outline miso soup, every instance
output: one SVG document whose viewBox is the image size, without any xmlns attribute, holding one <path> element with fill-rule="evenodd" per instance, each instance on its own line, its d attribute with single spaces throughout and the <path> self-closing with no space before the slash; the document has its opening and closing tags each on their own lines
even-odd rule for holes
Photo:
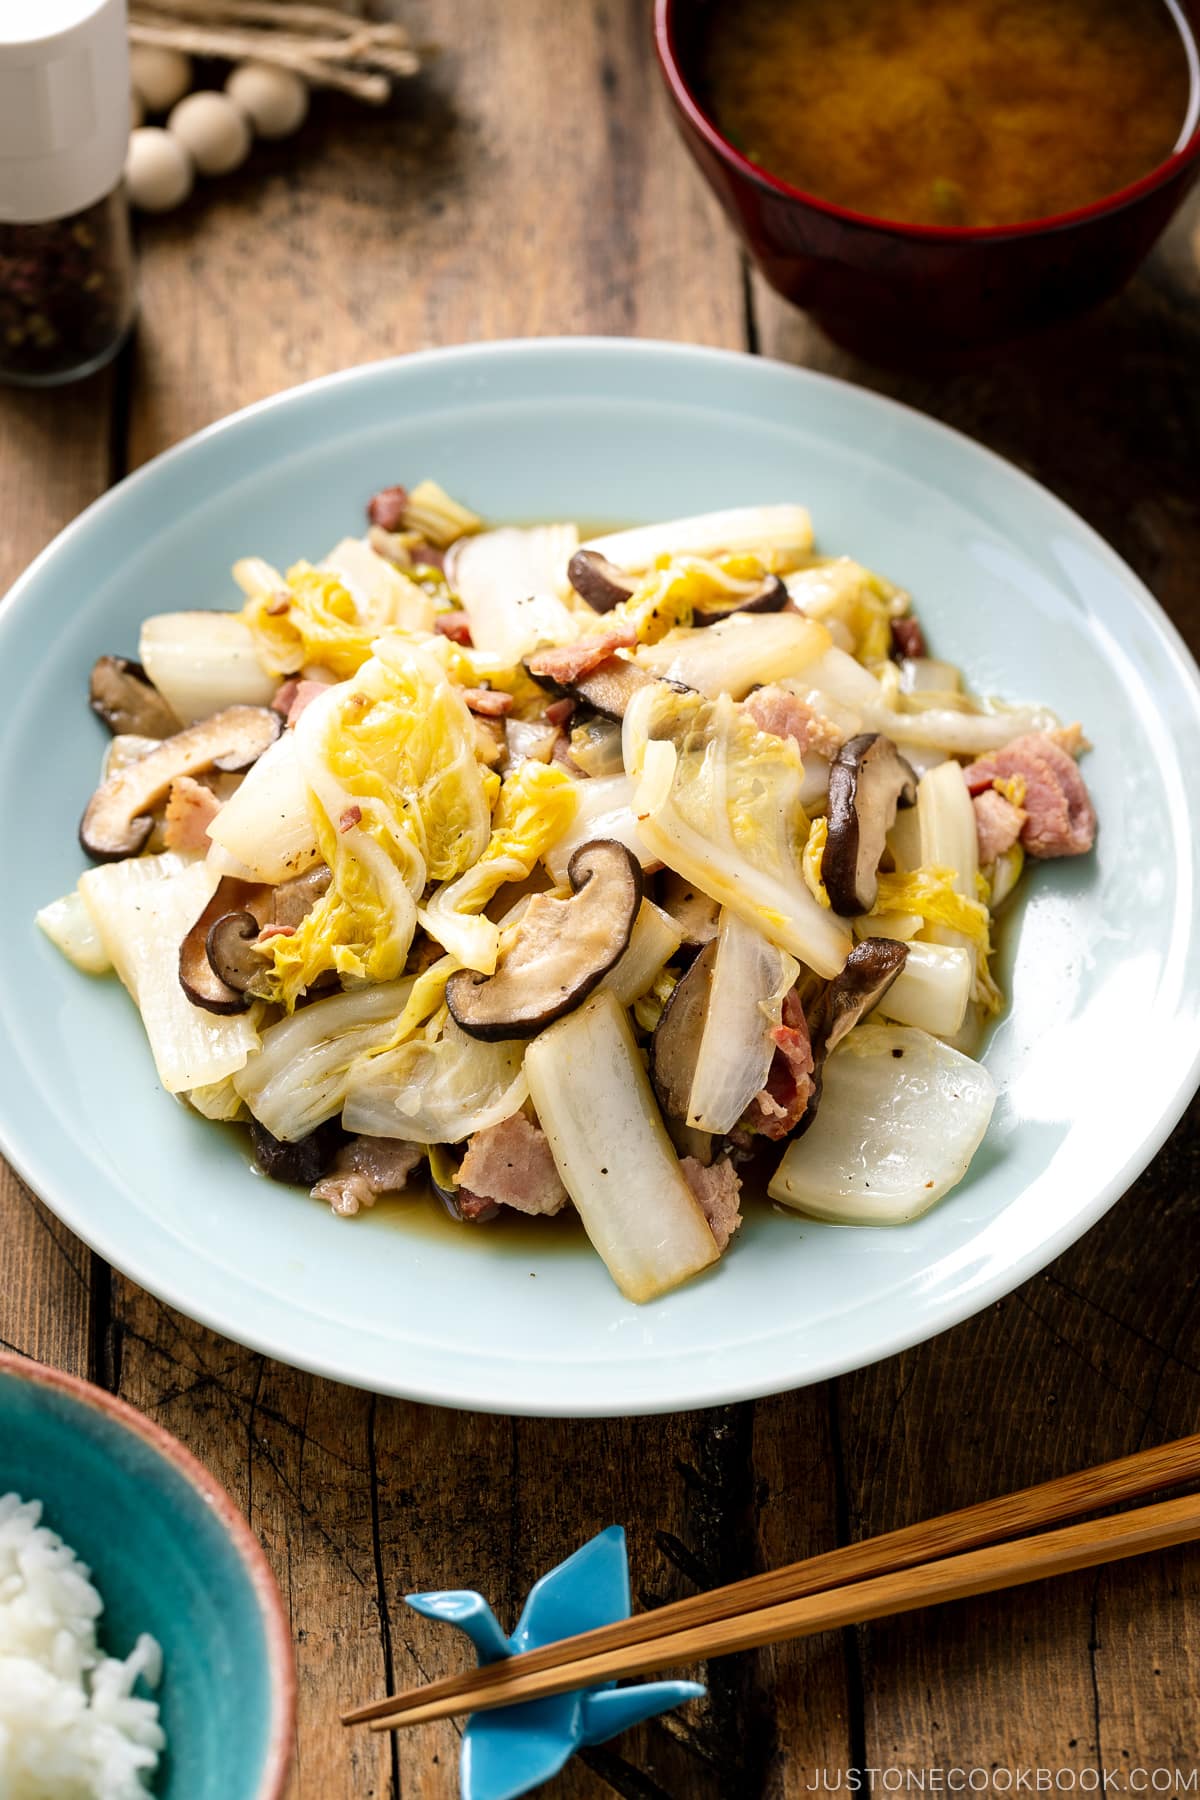
<svg viewBox="0 0 1200 1800">
<path fill-rule="evenodd" d="M 1042 218 L 1086 206 L 1141 178 L 1173 152 L 1195 107 L 1196 51 L 1185 22 L 1166 0 L 712 0 L 704 43 L 701 98 L 718 127 L 751 161 L 785 182 L 852 211 L 901 222 L 962 226 L 994 226 Z"/>
</svg>

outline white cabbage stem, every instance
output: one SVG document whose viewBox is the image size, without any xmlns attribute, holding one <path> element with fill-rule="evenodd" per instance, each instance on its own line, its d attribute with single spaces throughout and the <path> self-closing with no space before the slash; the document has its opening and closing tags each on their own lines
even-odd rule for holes
<svg viewBox="0 0 1200 1800">
<path fill-rule="evenodd" d="M 783 1000 L 799 976 L 799 962 L 772 944 L 728 907 L 722 913 L 707 1009 L 691 1089 L 687 1124 L 718 1135 L 733 1130 L 755 1095 L 765 1086 L 775 1048 L 773 1032 L 781 1023 Z"/>
<path fill-rule="evenodd" d="M 809 1130 L 790 1145 L 768 1189 L 771 1197 L 810 1216 L 842 1224 L 899 1224 L 918 1217 L 962 1179 L 987 1130 L 997 1094 L 987 1069 L 923 1031 L 870 1021 L 852 1031 L 825 1064 L 820 1108 Z"/>
<path fill-rule="evenodd" d="M 811 518 L 807 508 L 792 503 L 727 509 L 625 530 L 590 539 L 586 546 L 632 574 L 650 570 L 662 556 L 675 557 L 684 554 L 711 556 L 721 552 L 773 552 L 792 563 L 811 553 L 813 542 Z"/>
<path fill-rule="evenodd" d="M 138 655 L 152 683 L 185 726 L 233 704 L 268 705 L 278 686 L 278 679 L 262 667 L 251 631 L 238 613 L 190 611 L 151 616 L 142 625 Z"/>
<path fill-rule="evenodd" d="M 524 1057 L 530 1092 L 561 1178 L 596 1249 L 626 1298 L 642 1303 L 670 1290 L 717 1259 L 716 1243 L 670 1143 L 623 1006 L 611 992 L 601 989 L 582 1007 L 552 1025 L 530 1044 Z"/>
</svg>

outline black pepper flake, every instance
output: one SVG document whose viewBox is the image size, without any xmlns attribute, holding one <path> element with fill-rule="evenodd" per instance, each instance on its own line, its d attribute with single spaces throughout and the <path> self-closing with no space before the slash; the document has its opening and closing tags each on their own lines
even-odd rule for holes
<svg viewBox="0 0 1200 1800">
<path fill-rule="evenodd" d="M 123 192 L 119 189 L 82 212 L 60 219 L 41 222 L 0 222 L 0 378 L 35 385 L 68 379 L 100 365 L 119 345 L 132 320 L 134 308 L 133 265 L 128 212 Z"/>
</svg>

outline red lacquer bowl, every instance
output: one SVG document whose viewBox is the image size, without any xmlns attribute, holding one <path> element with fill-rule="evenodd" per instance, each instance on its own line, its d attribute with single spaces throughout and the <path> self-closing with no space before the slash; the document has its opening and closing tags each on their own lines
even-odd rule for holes
<svg viewBox="0 0 1200 1800">
<path fill-rule="evenodd" d="M 885 361 L 954 358 L 1077 314 L 1112 294 L 1133 274 L 1182 202 L 1200 169 L 1200 121 L 1173 155 L 1136 183 L 1075 212 L 1010 226 L 962 228 L 900 224 L 850 212 L 779 180 L 750 162 L 721 134 L 699 103 L 694 80 L 708 0 L 655 0 L 656 50 L 685 142 L 765 277 L 780 294 L 809 311 L 832 337 L 863 354 Z M 1181 0 L 1183 11 L 1200 36 L 1200 0 Z"/>
</svg>

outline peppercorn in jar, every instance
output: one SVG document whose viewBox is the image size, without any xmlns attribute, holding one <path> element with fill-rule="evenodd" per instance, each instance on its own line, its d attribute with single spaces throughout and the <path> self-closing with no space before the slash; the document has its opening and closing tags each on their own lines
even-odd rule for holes
<svg viewBox="0 0 1200 1800">
<path fill-rule="evenodd" d="M 129 75 L 125 0 L 5 0 L 0 10 L 0 380 L 26 385 L 54 385 L 86 375 L 115 356 L 133 325 L 136 301 L 130 221 L 122 181 L 129 122 Z"/>
</svg>

